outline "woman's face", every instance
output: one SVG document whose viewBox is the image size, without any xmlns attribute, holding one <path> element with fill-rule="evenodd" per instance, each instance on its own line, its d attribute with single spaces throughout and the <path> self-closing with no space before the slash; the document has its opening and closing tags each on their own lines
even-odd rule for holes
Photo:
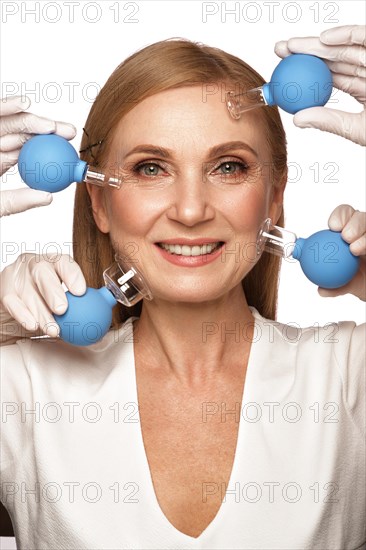
<svg viewBox="0 0 366 550">
<path fill-rule="evenodd" d="M 240 120 L 232 120 L 220 93 L 204 97 L 200 85 L 161 92 L 140 102 L 121 120 L 117 128 L 109 157 L 109 165 L 120 168 L 126 182 L 120 189 L 89 187 L 96 221 L 100 230 L 109 233 L 115 250 L 130 257 L 132 262 L 144 275 L 154 296 L 171 301 L 198 302 L 218 298 L 239 284 L 256 263 L 255 245 L 258 230 L 265 217 L 271 217 L 275 224 L 281 212 L 283 188 L 275 192 L 270 179 L 270 153 L 265 143 L 264 129 L 255 111 L 243 115 Z M 164 250 L 160 244 L 190 242 L 195 245 L 209 241 L 224 243 L 218 251 L 207 254 L 207 250 L 199 248 L 192 249 L 194 256 L 179 255 L 179 251 L 191 253 L 191 248 Z M 154 147 L 160 151 L 142 151 Z"/>
</svg>

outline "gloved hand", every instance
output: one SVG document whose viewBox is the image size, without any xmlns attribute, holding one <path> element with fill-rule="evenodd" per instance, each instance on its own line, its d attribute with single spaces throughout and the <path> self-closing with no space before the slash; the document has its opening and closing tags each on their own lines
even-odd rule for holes
<svg viewBox="0 0 366 550">
<path fill-rule="evenodd" d="M 47 255 L 38 255 L 31 253 L 22 253 L 15 262 L 4 268 L 0 275 L 0 335 L 2 344 L 9 344 L 24 336 L 44 334 L 54 337 L 59 334 L 59 328 L 51 313 L 62 314 L 67 310 L 68 302 L 61 283 L 61 280 L 74 295 L 83 295 L 86 290 L 86 281 L 78 264 L 68 255 L 51 254 Z"/>
<path fill-rule="evenodd" d="M 366 26 L 358 25 L 346 25 L 322 31 L 320 37 L 292 38 L 287 41 L 280 41 L 275 44 L 275 53 L 282 58 L 286 57 L 292 53 L 303 53 L 315 55 L 321 58 L 325 61 L 332 73 L 334 87 L 350 94 L 362 104 L 363 110 L 359 113 L 350 113 L 325 107 L 316 107 L 302 110 L 295 114 L 293 121 L 295 125 L 301 128 L 315 128 L 336 134 L 352 141 L 360 145 L 366 145 Z"/>
<path fill-rule="evenodd" d="M 76 130 L 73 125 L 63 122 L 55 121 L 24 112 L 32 104 L 27 96 L 11 96 L 0 100 L 0 177 L 10 168 L 17 163 L 20 150 L 23 144 L 35 134 L 46 134 L 55 133 L 69 140 L 76 136 Z M 40 191 L 27 188 L 23 188 L 1 192 L 0 203 L 0 217 L 24 211 L 28 209 L 49 204 L 52 200 L 52 194 L 44 191 Z"/>
<path fill-rule="evenodd" d="M 333 297 L 349 293 L 354 295 L 366 302 L 366 212 L 361 212 L 346 204 L 342 204 L 335 208 L 329 218 L 328 223 L 329 228 L 334 231 L 341 231 L 342 238 L 348 243 L 350 243 L 350 251 L 355 255 L 360 257 L 360 266 L 358 271 L 351 281 L 345 285 L 337 289 L 325 289 L 318 286 L 318 293 L 324 297 Z"/>
</svg>

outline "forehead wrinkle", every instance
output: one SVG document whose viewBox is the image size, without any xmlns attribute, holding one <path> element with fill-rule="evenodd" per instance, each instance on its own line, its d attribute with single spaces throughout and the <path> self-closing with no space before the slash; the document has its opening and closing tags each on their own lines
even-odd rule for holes
<svg viewBox="0 0 366 550">
<path fill-rule="evenodd" d="M 258 153 L 248 144 L 239 140 L 232 141 L 218 144 L 210 148 L 207 153 L 208 158 L 210 158 L 233 151 L 244 150 L 249 152 L 258 158 Z M 159 156 L 166 159 L 175 158 L 175 152 L 171 149 L 152 144 L 139 144 L 131 149 L 125 156 L 126 158 L 134 154 L 141 153 L 149 154 Z"/>
</svg>

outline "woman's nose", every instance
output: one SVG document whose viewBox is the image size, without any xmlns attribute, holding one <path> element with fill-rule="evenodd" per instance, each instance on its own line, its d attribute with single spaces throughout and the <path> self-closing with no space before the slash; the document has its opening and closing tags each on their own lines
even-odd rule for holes
<svg viewBox="0 0 366 550">
<path fill-rule="evenodd" d="M 192 226 L 198 223 L 212 219 L 214 216 L 214 208 L 212 204 L 211 205 L 209 186 L 204 180 L 202 171 L 192 170 L 192 171 L 183 173 L 176 179 L 173 192 L 172 204 L 168 210 L 168 217 L 173 220 L 178 221 L 188 226 Z"/>
</svg>

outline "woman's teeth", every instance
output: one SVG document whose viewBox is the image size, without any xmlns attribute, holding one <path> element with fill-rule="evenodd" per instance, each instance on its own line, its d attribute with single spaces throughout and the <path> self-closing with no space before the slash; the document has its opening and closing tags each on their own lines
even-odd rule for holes
<svg viewBox="0 0 366 550">
<path fill-rule="evenodd" d="M 215 243 L 205 244 L 201 246 L 197 245 L 193 246 L 183 245 L 174 245 L 162 243 L 158 243 L 158 245 L 173 254 L 188 256 L 197 256 L 205 254 L 210 254 L 214 250 L 218 249 L 220 242 Z"/>
</svg>

